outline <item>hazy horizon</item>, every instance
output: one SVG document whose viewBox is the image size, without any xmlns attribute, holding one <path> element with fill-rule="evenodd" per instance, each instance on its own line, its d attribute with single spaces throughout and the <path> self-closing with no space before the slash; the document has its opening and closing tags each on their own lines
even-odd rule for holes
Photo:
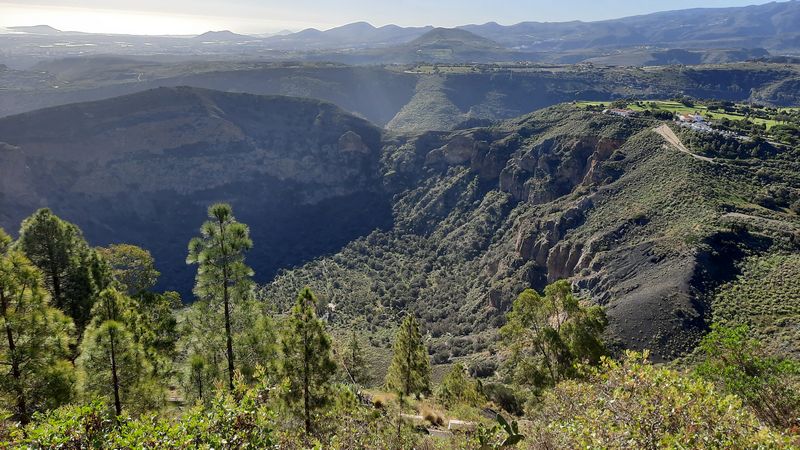
<svg viewBox="0 0 800 450">
<path fill-rule="evenodd" d="M 327 29 L 363 21 L 378 27 L 391 24 L 402 26 L 439 26 L 446 27 L 493 22 L 509 25 L 527 21 L 558 22 L 575 20 L 595 21 L 663 11 L 696 8 L 732 7 L 769 3 L 762 0 L 709 0 L 701 5 L 687 0 L 676 0 L 667 5 L 661 2 L 647 1 L 633 3 L 619 0 L 565 0 L 558 3 L 518 0 L 512 0 L 497 4 L 481 0 L 445 0 L 434 3 L 417 0 L 399 0 L 387 5 L 366 0 L 344 0 L 336 3 L 307 0 L 297 0 L 289 6 L 276 1 L 234 0 L 222 4 L 209 0 L 192 1 L 178 0 L 165 4 L 156 0 L 131 1 L 127 0 L 37 0 L 36 4 L 17 1 L 0 1 L 0 27 L 46 25 L 62 30 L 101 33 L 156 35 L 195 35 L 211 30 L 226 30 L 246 34 L 274 33 L 283 30 L 297 31 L 308 28 Z"/>
</svg>

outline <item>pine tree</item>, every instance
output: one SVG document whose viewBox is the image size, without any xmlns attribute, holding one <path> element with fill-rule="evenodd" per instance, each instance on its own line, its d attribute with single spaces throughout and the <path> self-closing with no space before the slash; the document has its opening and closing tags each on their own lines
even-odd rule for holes
<svg viewBox="0 0 800 450">
<path fill-rule="evenodd" d="M 395 337 L 393 357 L 386 378 L 386 384 L 388 388 L 405 396 L 409 396 L 413 394 L 418 397 L 422 394 L 430 392 L 430 364 L 427 351 L 422 339 L 417 321 L 410 313 L 405 319 Z"/>
<path fill-rule="evenodd" d="M 351 382 L 355 384 L 362 385 L 369 382 L 369 376 L 361 347 L 358 341 L 356 331 L 352 330 L 351 338 L 342 356 L 342 362 L 346 373 Z"/>
<path fill-rule="evenodd" d="M 315 411 L 327 405 L 331 400 L 332 395 L 329 380 L 337 368 L 331 356 L 331 340 L 325 330 L 325 324 L 315 315 L 317 300 L 308 287 L 300 292 L 285 324 L 285 331 L 282 337 L 282 375 L 287 386 L 283 397 L 290 408 L 301 409 L 304 420 L 305 433 L 312 433 L 312 416 Z"/>
<path fill-rule="evenodd" d="M 207 373 L 207 366 L 205 358 L 201 355 L 195 354 L 189 358 L 189 370 L 188 374 L 190 389 L 188 389 L 190 397 L 197 399 L 201 402 L 205 402 L 205 399 L 208 392 Z"/>
<path fill-rule="evenodd" d="M 205 399 L 209 399 L 213 387 L 224 380 L 224 385 L 228 384 L 224 333 L 219 332 L 224 326 L 223 317 L 215 306 L 207 301 L 201 300 L 191 305 L 183 316 L 180 347 L 184 349 L 185 357 L 182 361 L 183 369 L 183 383 L 186 395 L 190 398 L 195 398 L 199 392 L 197 388 L 198 376 L 202 375 L 203 390 Z M 236 359 L 236 371 L 242 374 L 244 382 L 263 381 L 273 381 L 277 371 L 279 347 L 274 324 L 270 317 L 264 315 L 263 304 L 253 299 L 238 303 L 231 313 L 231 330 L 233 338 L 233 348 Z M 191 367 L 193 358 L 203 362 L 203 371 L 197 371 Z M 259 366 L 264 370 L 263 374 L 269 379 L 255 379 Z"/>
<path fill-rule="evenodd" d="M 213 305 L 222 304 L 224 319 L 229 390 L 233 390 L 235 365 L 231 311 L 235 303 L 249 299 L 252 294 L 252 279 L 253 271 L 244 262 L 246 252 L 252 248 L 248 226 L 235 221 L 230 204 L 215 204 L 208 208 L 208 219 L 201 227 L 201 236 L 190 241 L 187 263 L 199 265 L 194 292 L 197 296 Z"/>
<path fill-rule="evenodd" d="M 100 395 L 113 401 L 116 416 L 121 416 L 124 407 L 136 412 L 141 412 L 158 405 L 162 398 L 162 392 L 153 377 L 153 370 L 144 347 L 141 342 L 142 338 L 138 331 L 142 329 L 142 320 L 135 308 L 135 304 L 133 300 L 110 287 L 100 293 L 92 312 L 92 319 L 86 331 L 81 347 L 81 355 L 78 360 L 78 366 L 80 370 L 80 384 L 83 392 L 88 396 Z"/>
<path fill-rule="evenodd" d="M 20 252 L 10 248 L 10 237 L 0 228 L 0 322 L 4 335 L 0 342 L 0 367 L 8 368 L 0 379 L 0 399 L 8 399 L 7 404 L 14 404 L 14 418 L 24 424 L 28 423 L 33 412 L 46 410 L 67 402 L 71 396 L 74 379 L 73 368 L 67 359 L 74 327 L 71 320 L 58 310 L 50 306 L 40 271 Z"/>
<path fill-rule="evenodd" d="M 155 268 L 155 262 L 149 252 L 137 246 L 126 244 L 117 244 L 96 250 L 102 264 L 100 270 L 106 271 L 115 282 L 115 289 L 124 292 L 135 301 L 135 307 L 140 316 L 135 330 L 131 330 L 147 354 L 152 364 L 155 375 L 160 378 L 171 371 L 171 363 L 175 355 L 175 349 L 178 338 L 178 328 L 174 310 L 182 305 L 179 293 L 170 291 L 162 293 L 150 291 L 157 282 L 160 274 Z"/>
<path fill-rule="evenodd" d="M 43 272 L 46 286 L 51 295 L 54 305 L 72 318 L 80 332 L 88 321 L 95 295 L 104 287 L 108 280 L 102 278 L 104 274 L 102 263 L 96 254 L 88 245 L 78 227 L 57 217 L 48 209 L 41 209 L 23 221 L 17 246 L 30 260 L 37 267 Z"/>
</svg>

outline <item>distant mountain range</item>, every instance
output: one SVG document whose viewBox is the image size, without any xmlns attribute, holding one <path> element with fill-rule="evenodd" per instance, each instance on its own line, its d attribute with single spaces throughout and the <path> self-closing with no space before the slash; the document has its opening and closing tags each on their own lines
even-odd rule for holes
<svg viewBox="0 0 800 450">
<path fill-rule="evenodd" d="M 480 25 L 465 25 L 458 28 L 496 42 L 509 49 L 532 51 L 571 51 L 587 49 L 639 46 L 657 46 L 691 48 L 745 48 L 800 49 L 800 0 L 784 1 L 762 5 L 728 8 L 705 8 L 673 11 L 594 22 L 522 22 L 515 25 L 506 26 L 491 22 Z M 389 25 L 378 28 L 363 21 L 323 31 L 311 29 L 267 40 L 288 48 L 312 48 L 319 49 L 349 46 L 363 47 L 396 45 L 409 42 L 434 29 L 430 26 L 405 28 Z"/>
<path fill-rule="evenodd" d="M 743 61 L 774 56 L 800 56 L 800 0 L 792 0 L 753 6 L 730 8 L 704 8 L 664 12 L 595 22 L 524 22 L 507 26 L 491 22 L 480 25 L 466 25 L 452 29 L 426 27 L 374 26 L 365 22 L 357 22 L 323 31 L 312 28 L 293 33 L 283 32 L 271 35 L 248 36 L 226 30 L 206 32 L 192 39 L 188 36 L 125 36 L 125 42 L 120 44 L 118 36 L 61 31 L 46 25 L 8 28 L 12 35 L 0 35 L 0 47 L 5 49 L 6 65 L 20 67 L 56 57 L 83 55 L 114 54 L 143 56 L 152 55 L 175 55 L 192 57 L 214 55 L 223 59 L 249 57 L 261 59 L 326 61 L 355 64 L 412 63 L 416 62 L 467 63 L 525 61 L 569 64 L 583 62 L 616 65 L 694 64 Z M 28 36 L 38 44 L 29 46 L 21 36 Z M 52 40 L 66 38 L 75 41 L 65 45 Z"/>
</svg>

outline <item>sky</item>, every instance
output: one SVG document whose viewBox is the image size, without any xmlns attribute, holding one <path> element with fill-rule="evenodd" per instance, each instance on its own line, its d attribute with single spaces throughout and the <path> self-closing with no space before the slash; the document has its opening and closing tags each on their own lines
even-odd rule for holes
<svg viewBox="0 0 800 450">
<path fill-rule="evenodd" d="M 285 29 L 296 31 L 310 27 L 325 29 L 357 21 L 366 21 L 378 26 L 392 23 L 403 26 L 419 26 L 430 25 L 447 27 L 493 21 L 506 25 L 527 21 L 601 20 L 660 11 L 701 7 L 725 7 L 768 3 L 761 0 L 626 0 L 349 0 L 0 0 L 0 27 L 47 24 L 63 30 L 109 33 L 144 34 L 197 34 L 210 30 L 231 30 L 235 32 L 255 34 L 279 31 Z"/>
</svg>

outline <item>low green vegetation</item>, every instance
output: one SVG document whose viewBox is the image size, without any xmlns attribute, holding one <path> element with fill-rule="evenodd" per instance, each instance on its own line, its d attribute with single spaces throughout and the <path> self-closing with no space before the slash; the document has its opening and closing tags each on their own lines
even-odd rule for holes
<svg viewBox="0 0 800 450">
<path fill-rule="evenodd" d="M 646 449 L 669 448 L 792 448 L 792 441 L 761 423 L 751 411 L 743 407 L 741 399 L 717 389 L 713 384 L 706 380 L 655 366 L 647 362 L 647 355 L 628 351 L 621 361 L 604 358 L 600 366 L 588 369 L 584 379 L 564 382 L 546 394 L 539 409 L 534 414 L 533 425 L 529 431 L 534 448 L 641 448 Z"/>
<path fill-rule="evenodd" d="M 52 305 L 44 276 L 10 237 L 0 232 L 0 296 L 5 337 L 0 346 L 0 360 L 10 372 L 0 385 L 1 411 L 0 441 L 4 448 L 371 448 L 457 448 L 461 449 L 621 447 L 790 448 L 800 412 L 800 367 L 795 361 L 770 354 L 744 327 L 716 326 L 700 346 L 701 362 L 694 371 L 680 372 L 648 364 L 647 354 L 627 353 L 620 361 L 609 357 L 602 339 L 607 320 L 601 307 L 584 305 L 565 280 L 548 285 L 542 294 L 527 288 L 514 302 L 501 333 L 504 365 L 493 383 L 476 381 L 462 363 L 453 364 L 440 382 L 433 386 L 427 340 L 415 316 L 408 314 L 395 333 L 393 355 L 382 391 L 363 389 L 364 359 L 356 332 L 336 352 L 326 322 L 316 315 L 326 309 L 308 288 L 302 290 L 285 316 L 252 298 L 243 251 L 251 246 L 246 226 L 235 221 L 228 205 L 213 205 L 201 239 L 191 241 L 189 263 L 199 262 L 197 293 L 202 300 L 181 312 L 173 294 L 151 292 L 158 275 L 148 252 L 127 245 L 98 250 L 82 263 L 102 268 L 98 275 L 105 287 L 91 296 L 91 312 L 83 333 L 77 334 L 70 318 Z M 750 270 L 783 273 L 793 267 L 785 260 L 774 260 Z M 78 230 L 54 216 L 47 219 L 62 229 Z M 492 419 L 480 413 L 487 406 L 503 412 Z M 735 282 L 720 289 L 720 299 L 729 291 L 741 288 Z M 428 437 L 428 429 L 445 434 L 443 438 Z M 505 419 L 512 414 L 524 415 L 525 421 Z M 230 288 L 229 303 L 225 308 L 226 288 Z"/>
<path fill-rule="evenodd" d="M 719 288 L 713 299 L 714 322 L 724 325 L 737 324 L 745 324 L 767 345 L 774 351 L 800 355 L 800 254 L 774 254 L 763 256 L 752 256 L 742 261 L 739 276 Z"/>
<path fill-rule="evenodd" d="M 779 429 L 787 429 L 798 426 L 798 417 L 800 417 L 800 363 L 795 360 L 769 354 L 764 349 L 760 342 L 750 337 L 746 324 L 733 327 L 714 325 L 711 332 L 701 341 L 700 350 L 705 355 L 705 360 L 697 369 L 698 373 L 717 384 L 726 392 L 734 394 L 742 400 L 764 422 Z"/>
</svg>

